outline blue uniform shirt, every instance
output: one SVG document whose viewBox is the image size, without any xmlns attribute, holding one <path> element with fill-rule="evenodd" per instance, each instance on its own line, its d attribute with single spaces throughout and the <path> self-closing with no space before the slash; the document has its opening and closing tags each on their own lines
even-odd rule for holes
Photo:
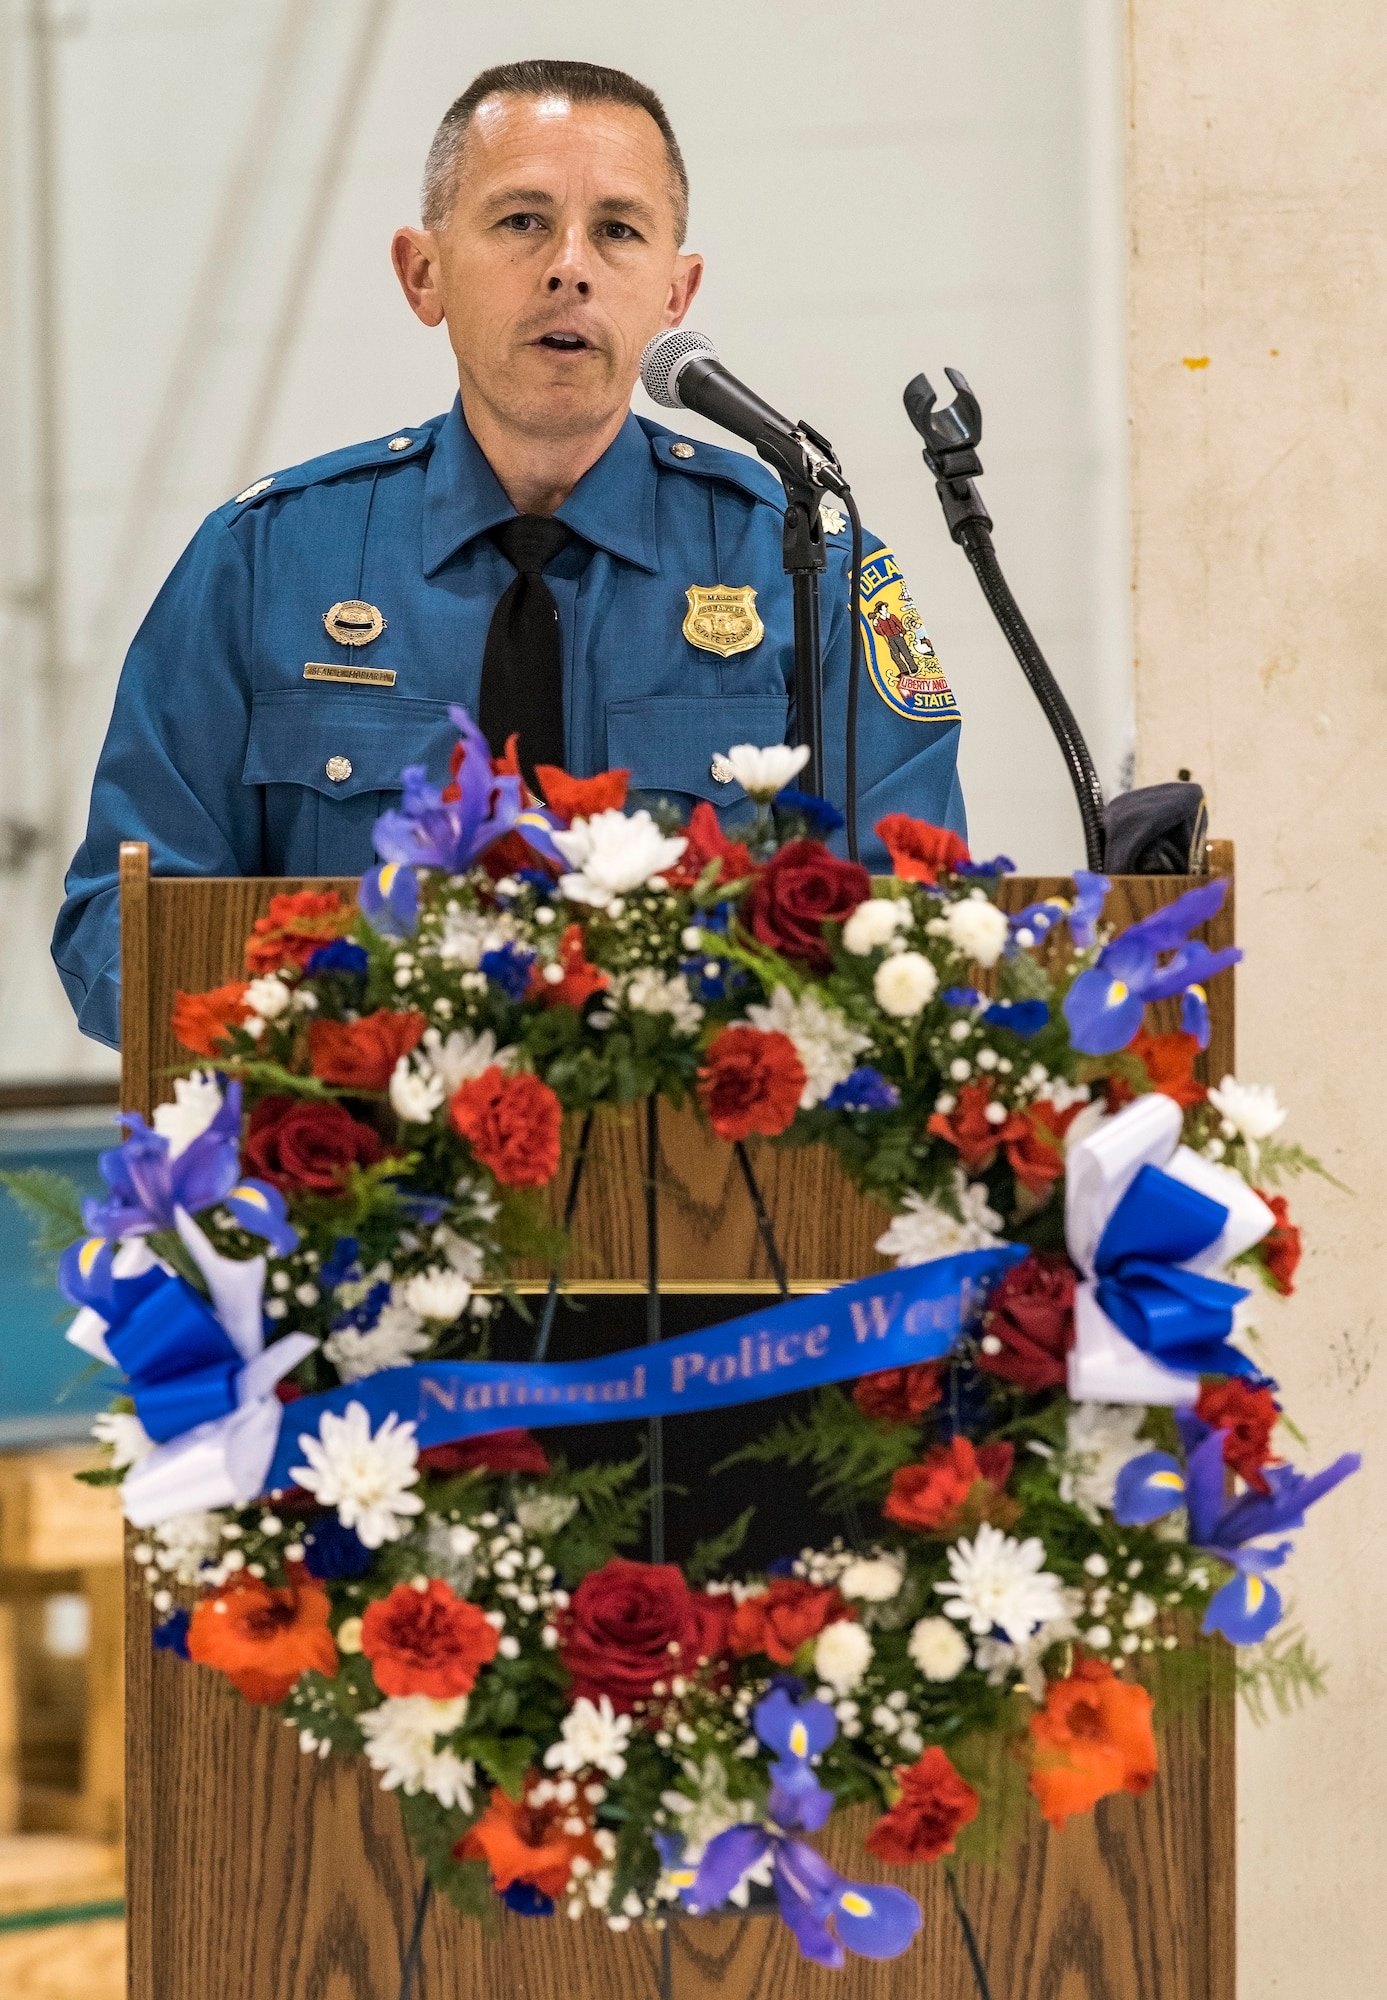
<svg viewBox="0 0 1387 2000">
<path fill-rule="evenodd" d="M 72 862 L 52 949 L 82 1032 L 115 1046 L 119 1038 L 118 845 L 145 839 L 156 874 L 351 876 L 373 864 L 372 823 L 395 800 L 403 765 L 422 763 L 441 781 L 454 739 L 449 703 L 477 710 L 485 638 L 494 606 L 515 574 L 486 533 L 515 511 L 455 405 L 420 428 L 327 455 L 257 483 L 207 518 L 164 586 L 129 650 L 95 780 L 86 839 Z M 559 610 L 564 663 L 566 767 L 576 775 L 629 766 L 636 798 L 665 798 L 687 811 L 704 799 L 735 819 L 746 795 L 714 777 L 714 757 L 734 743 L 785 741 L 793 680 L 792 598 L 781 559 L 783 489 L 761 462 L 674 434 L 633 414 L 558 512 L 577 536 L 545 572 Z M 873 823 L 895 810 L 964 830 L 956 761 L 959 715 L 889 550 L 867 537 L 862 600 L 865 661 L 859 704 L 859 818 L 864 863 L 885 864 Z M 843 527 L 828 535 L 829 568 L 822 582 L 827 791 L 843 803 L 850 541 Z M 752 589 L 765 636 L 726 657 L 686 637 L 690 587 Z M 327 635 L 325 613 L 349 599 L 377 607 L 385 626 L 367 645 L 349 646 Z"/>
</svg>

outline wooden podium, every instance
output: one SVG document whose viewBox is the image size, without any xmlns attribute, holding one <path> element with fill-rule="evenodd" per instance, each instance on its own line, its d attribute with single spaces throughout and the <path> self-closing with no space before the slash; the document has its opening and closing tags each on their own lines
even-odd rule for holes
<svg viewBox="0 0 1387 2000">
<path fill-rule="evenodd" d="M 245 1703 L 216 1676 L 151 1649 L 151 1615 L 137 1571 L 128 1571 L 126 1663 L 127 1872 L 130 2000 L 395 2000 L 423 1873 L 407 1847 L 394 1799 L 380 1792 L 364 1760 L 305 1758 L 291 1729 Z M 1117 1797 L 1055 1836 L 1038 1819 L 1007 1871 L 959 1870 L 996 2000 L 1234 2000 L 1234 1752 L 1231 1678 L 1160 1732 L 1161 1776 L 1145 1798 Z M 412 2000 L 662 2000 L 786 2000 L 965 2000 L 977 1991 L 941 1870 L 878 1870 L 851 1819 L 830 1831 L 824 1850 L 850 1875 L 895 1880 L 920 1898 L 925 1926 L 900 1961 L 853 1960 L 836 1975 L 800 1960 L 791 1932 L 775 1917 L 679 1920 L 663 1938 L 638 1926 L 618 1936 L 598 1918 L 532 1920 L 501 1912 L 490 1935 L 435 1899 L 425 1923 Z M 168 1026 L 174 991 L 207 989 L 240 975 L 244 938 L 276 892 L 356 884 L 150 877 L 146 847 L 122 848 L 123 1107 L 144 1112 L 172 1093 L 170 1072 L 187 1063 Z M 663 1115 L 659 1167 L 662 1290 L 722 1293 L 770 1289 L 770 1275 L 734 1157 L 691 1116 Z M 881 1267 L 872 1247 L 885 1213 L 854 1191 L 825 1150 L 783 1152 L 760 1146 L 756 1171 L 792 1281 L 845 1280 Z M 574 1225 L 586 1284 L 614 1291 L 645 1286 L 645 1229 L 639 1120 L 598 1118 Z M 1194 885 L 1189 878 L 1132 877 L 1115 880 L 1108 917 L 1133 922 Z M 1212 991 L 1213 1039 L 1204 1063 L 1213 1081 L 1233 1069 L 1233 976 L 1224 974 Z M 1017 876 L 1003 882 L 1002 904 L 1013 909 L 1072 884 Z M 1223 912 L 1202 934 L 1215 949 L 1233 940 L 1232 884 Z M 1210 847 L 1213 872 L 1232 875 L 1231 847 Z"/>
</svg>

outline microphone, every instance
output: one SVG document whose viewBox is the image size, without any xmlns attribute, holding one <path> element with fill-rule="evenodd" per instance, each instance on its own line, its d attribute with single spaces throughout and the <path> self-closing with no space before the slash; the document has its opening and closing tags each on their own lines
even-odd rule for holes
<svg viewBox="0 0 1387 2000">
<path fill-rule="evenodd" d="M 655 335 L 643 350 L 640 380 L 653 401 L 662 407 L 690 409 L 756 447 L 769 440 L 791 444 L 803 451 L 806 441 L 797 428 L 725 369 L 711 340 L 701 333 L 672 327 Z"/>
</svg>

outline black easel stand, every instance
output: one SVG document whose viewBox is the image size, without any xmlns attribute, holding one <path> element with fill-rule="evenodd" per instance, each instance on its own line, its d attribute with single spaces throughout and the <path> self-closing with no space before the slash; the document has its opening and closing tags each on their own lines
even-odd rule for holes
<svg viewBox="0 0 1387 2000">
<path fill-rule="evenodd" d="M 923 373 L 913 378 L 903 394 L 907 416 L 924 442 L 923 459 L 933 475 L 951 537 L 963 548 L 996 619 L 1043 710 L 1066 761 L 1082 820 L 1088 869 L 1099 871 L 1103 868 L 1105 843 L 1103 789 L 1074 714 L 1012 595 L 997 560 L 991 538 L 992 521 L 972 481 L 983 472 L 977 452 L 982 427 L 980 407 L 963 374 L 951 367 L 945 371 L 956 393 L 954 402 L 943 410 L 935 410 L 936 393 Z"/>
</svg>

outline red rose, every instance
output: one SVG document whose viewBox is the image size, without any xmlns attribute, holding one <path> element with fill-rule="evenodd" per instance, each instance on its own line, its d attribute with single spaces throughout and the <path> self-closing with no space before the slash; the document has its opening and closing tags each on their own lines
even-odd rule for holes
<svg viewBox="0 0 1387 2000">
<path fill-rule="evenodd" d="M 759 942 L 824 974 L 832 968 L 831 952 L 821 933 L 824 920 L 843 922 L 871 893 L 871 878 L 863 866 L 836 858 L 819 841 L 795 840 L 783 847 L 758 875 L 740 905 L 740 920 Z"/>
<path fill-rule="evenodd" d="M 397 1060 L 413 1051 L 426 1029 L 426 1016 L 416 1011 L 397 1012 L 383 1008 L 356 1022 L 313 1021 L 309 1029 L 309 1047 L 312 1072 L 325 1082 L 366 1091 L 386 1091 Z"/>
<path fill-rule="evenodd" d="M 935 1111 L 928 1121 L 927 1132 L 946 1139 L 957 1147 L 964 1170 L 971 1175 L 984 1171 L 991 1163 L 999 1144 L 1024 1143 L 1033 1137 L 1031 1128 L 1023 1117 L 1013 1111 L 1000 1123 L 989 1122 L 986 1113 L 992 1101 L 990 1082 L 962 1084 L 953 1111 L 947 1114 Z"/>
<path fill-rule="evenodd" d="M 340 1193 L 351 1165 L 373 1166 L 385 1156 L 382 1141 L 371 1128 L 353 1118 L 340 1103 L 275 1095 L 260 1100 L 251 1115 L 243 1150 L 245 1167 L 288 1193 L 301 1188 L 328 1194 Z"/>
<path fill-rule="evenodd" d="M 1272 1489 L 1261 1468 L 1282 1462 L 1270 1449 L 1270 1440 L 1281 1413 L 1270 1387 L 1253 1388 L 1241 1379 L 1232 1378 L 1222 1382 L 1207 1382 L 1202 1385 L 1195 1412 L 1201 1421 L 1223 1432 L 1223 1462 L 1259 1494 L 1269 1494 Z"/>
<path fill-rule="evenodd" d="M 853 1388 L 853 1398 L 858 1407 L 871 1418 L 884 1423 L 916 1422 L 931 1407 L 941 1399 L 940 1375 L 944 1365 L 941 1361 L 881 1371 L 860 1379 Z"/>
<path fill-rule="evenodd" d="M 221 1042 L 246 1020 L 251 1010 L 244 1004 L 248 983 L 237 981 L 203 993 L 191 994 L 180 991 L 175 993 L 171 1019 L 174 1034 L 180 1043 L 197 1054 L 210 1058 L 217 1056 Z"/>
<path fill-rule="evenodd" d="M 702 800 L 695 808 L 686 829 L 687 843 L 684 853 L 673 867 L 664 871 L 667 880 L 674 888 L 692 888 L 711 861 L 718 860 L 720 866 L 714 879 L 720 886 L 740 881 L 757 873 L 758 867 L 745 844 L 729 840 L 722 831 L 714 807 Z"/>
<path fill-rule="evenodd" d="M 320 946 L 348 933 L 356 913 L 334 892 L 305 891 L 274 896 L 267 915 L 256 920 L 245 953 L 246 967 L 253 977 L 268 975 L 290 965 L 302 968 Z"/>
<path fill-rule="evenodd" d="M 764 1593 L 744 1599 L 736 1609 L 729 1628 L 729 1649 L 739 1657 L 760 1653 L 781 1665 L 790 1665 L 800 1647 L 830 1624 L 855 1616 L 835 1588 L 818 1587 L 802 1579 L 774 1577 Z"/>
<path fill-rule="evenodd" d="M 618 1712 L 629 1713 L 636 1701 L 648 1700 L 655 1684 L 677 1674 L 691 1675 L 704 1656 L 705 1615 L 677 1566 L 644 1564 L 616 1557 L 579 1582 L 563 1620 L 560 1659 L 573 1677 L 572 1698 L 584 1696 L 596 1703 L 605 1692 Z"/>
<path fill-rule="evenodd" d="M 559 1099 L 547 1084 L 528 1072 L 510 1076 L 496 1064 L 477 1077 L 460 1085 L 450 1100 L 450 1117 L 455 1129 L 470 1145 L 478 1160 L 491 1170 L 501 1185 L 540 1188 L 552 1178 L 559 1165 L 562 1115 Z"/>
<path fill-rule="evenodd" d="M 1014 1502 L 1002 1499 L 1013 1467 L 1013 1446 L 1008 1443 L 987 1444 L 976 1450 L 968 1438 L 957 1434 L 947 1445 L 934 1446 L 923 1463 L 902 1467 L 894 1474 L 890 1493 L 883 1506 L 883 1515 L 899 1525 L 918 1532 L 951 1532 L 962 1525 L 966 1509 L 970 1522 L 989 1518 L 1001 1526 L 1017 1516 Z"/>
<path fill-rule="evenodd" d="M 971 859 L 967 843 L 953 832 L 903 814 L 890 814 L 877 823 L 875 831 L 885 844 L 897 878 L 935 883 L 940 872 L 952 872 L 959 863 Z"/>
<path fill-rule="evenodd" d="M 361 1650 L 370 1661 L 377 1686 L 387 1696 L 424 1695 L 441 1701 L 472 1692 L 479 1669 L 497 1655 L 499 1636 L 478 1607 L 458 1597 L 446 1582 L 433 1578 L 421 1592 L 411 1584 L 397 1585 L 387 1597 L 370 1602 L 362 1619 Z"/>
<path fill-rule="evenodd" d="M 494 1474 L 515 1473 L 545 1476 L 551 1469 L 543 1448 L 530 1432 L 523 1429 L 508 1429 L 422 1449 L 418 1455 L 419 1469 L 445 1476 L 454 1476 L 475 1470 Z"/>
<path fill-rule="evenodd" d="M 1293 1280 L 1302 1255 L 1302 1238 L 1300 1228 L 1290 1222 L 1287 1198 L 1258 1190 L 1261 1197 L 1271 1209 L 1275 1218 L 1275 1225 L 1260 1242 L 1259 1249 L 1261 1259 L 1277 1290 L 1284 1295 L 1290 1295 L 1294 1289 Z"/>
<path fill-rule="evenodd" d="M 980 1804 L 979 1793 L 958 1774 L 944 1750 L 932 1745 L 913 1768 L 896 1770 L 901 1795 L 894 1806 L 871 1828 L 864 1845 L 879 1859 L 894 1866 L 930 1862 L 955 1851 L 956 1834 L 976 1817 Z"/>
<path fill-rule="evenodd" d="M 570 823 L 577 817 L 590 818 L 603 810 L 620 809 L 624 806 L 631 773 L 629 769 L 612 769 L 586 779 L 572 777 L 560 767 L 538 763 L 534 768 L 547 806 Z"/>
<path fill-rule="evenodd" d="M 699 1072 L 698 1092 L 713 1130 L 726 1141 L 738 1141 L 755 1132 L 770 1137 L 786 1130 L 794 1118 L 807 1077 L 793 1042 L 784 1033 L 734 1025 L 723 1028 L 708 1048 L 704 1065 Z"/>
<path fill-rule="evenodd" d="M 1034 1252 L 1005 1276 L 991 1293 L 979 1366 L 1031 1393 L 1064 1386 L 1067 1378 L 1066 1358 L 1074 1339 L 1074 1300 L 1078 1274 L 1062 1252 Z"/>
<path fill-rule="evenodd" d="M 1006 1155 L 1018 1182 L 1033 1195 L 1042 1197 L 1065 1172 L 1064 1135 L 1082 1107 L 1078 1102 L 1061 1112 L 1050 1101 L 1042 1100 L 1028 1107 L 1019 1117 L 1025 1132 L 1006 1141 Z"/>
</svg>

